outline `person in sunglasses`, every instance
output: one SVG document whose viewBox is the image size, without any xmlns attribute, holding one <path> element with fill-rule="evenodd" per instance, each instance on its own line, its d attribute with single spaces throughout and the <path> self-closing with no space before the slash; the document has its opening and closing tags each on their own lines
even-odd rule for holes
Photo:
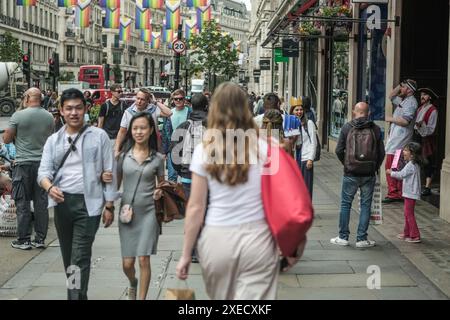
<svg viewBox="0 0 450 320">
<path fill-rule="evenodd" d="M 125 104 L 120 100 L 123 92 L 122 87 L 118 84 L 113 84 L 110 86 L 111 98 L 101 105 L 98 121 L 98 127 L 104 129 L 108 135 L 113 145 L 114 145 L 116 139 L 120 128 L 120 124 L 122 119 L 123 114 L 126 108 Z"/>
<path fill-rule="evenodd" d="M 104 130 L 84 124 L 84 116 L 87 111 L 87 104 L 82 92 L 77 89 L 72 88 L 64 91 L 61 97 L 61 112 L 66 122 L 65 126 L 48 138 L 45 144 L 39 169 L 37 180 L 39 184 L 48 194 L 49 207 L 54 207 L 54 219 L 68 284 L 67 288 L 68 300 L 87 300 L 87 295 L 93 242 L 102 216 L 104 226 L 108 227 L 112 224 L 114 217 L 114 200 L 118 199 L 116 176 L 113 166 L 114 160 L 111 144 L 108 136 Z M 101 179 L 103 172 L 112 172 L 112 182 L 104 183 Z"/>
</svg>

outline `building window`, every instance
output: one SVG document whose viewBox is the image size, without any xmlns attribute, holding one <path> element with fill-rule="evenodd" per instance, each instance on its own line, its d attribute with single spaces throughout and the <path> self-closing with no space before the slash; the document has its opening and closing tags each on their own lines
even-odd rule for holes
<svg viewBox="0 0 450 320">
<path fill-rule="evenodd" d="M 104 34 L 102 36 L 102 45 L 105 49 L 107 46 L 107 36 L 108 35 Z"/>
<path fill-rule="evenodd" d="M 121 59 L 122 55 L 121 52 L 113 52 L 113 64 L 119 64 L 119 66 L 122 62 Z"/>
<path fill-rule="evenodd" d="M 304 60 L 303 68 L 304 66 L 303 75 L 303 93 L 311 99 L 311 105 L 317 112 L 317 91 L 318 57 L 317 53 L 318 49 L 318 40 L 312 40 L 310 41 L 304 41 L 304 50 L 303 54 Z"/>
<path fill-rule="evenodd" d="M 74 46 L 72 45 L 68 45 L 66 48 L 66 61 L 70 63 L 73 63 L 74 61 Z"/>
</svg>

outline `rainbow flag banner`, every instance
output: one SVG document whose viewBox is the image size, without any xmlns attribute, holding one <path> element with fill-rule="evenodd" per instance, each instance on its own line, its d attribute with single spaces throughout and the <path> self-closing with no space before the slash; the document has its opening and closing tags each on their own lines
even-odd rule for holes
<svg viewBox="0 0 450 320">
<path fill-rule="evenodd" d="M 37 0 L 16 0 L 16 5 L 19 6 L 36 6 L 37 2 Z"/>
<path fill-rule="evenodd" d="M 200 32 L 201 32 L 205 22 L 210 21 L 211 19 L 211 5 L 207 5 L 209 6 L 199 7 L 197 9 L 197 27 L 199 31 Z"/>
<path fill-rule="evenodd" d="M 181 1 L 179 0 L 166 0 L 165 4 L 166 6 L 166 29 L 172 29 L 176 30 L 181 21 Z"/>
<path fill-rule="evenodd" d="M 174 36 L 174 30 L 170 29 L 163 29 L 162 34 L 162 41 L 163 43 L 167 43 L 171 44 L 173 42 Z"/>
<path fill-rule="evenodd" d="M 142 0 L 143 7 L 146 8 L 158 9 L 162 9 L 162 8 L 164 4 L 164 0 Z"/>
<path fill-rule="evenodd" d="M 140 40 L 144 42 L 149 43 L 151 42 L 152 34 L 152 29 L 148 29 L 150 30 L 141 30 L 141 33 Z"/>
<path fill-rule="evenodd" d="M 78 2 L 75 8 L 75 24 L 76 26 L 81 28 L 85 28 L 89 27 L 90 23 L 91 7 L 92 0 L 78 0 Z"/>
<path fill-rule="evenodd" d="M 150 9 L 142 7 L 142 0 L 137 0 L 136 3 L 135 27 L 137 29 L 146 29 L 146 30 L 150 29 Z"/>
<path fill-rule="evenodd" d="M 58 0 L 58 7 L 69 7 L 77 5 L 77 0 Z"/>
<path fill-rule="evenodd" d="M 150 44 L 150 48 L 153 49 L 158 49 L 160 48 L 161 40 L 161 32 L 152 32 L 152 35 Z"/>
<path fill-rule="evenodd" d="M 98 4 L 103 8 L 113 9 L 116 8 L 120 8 L 120 0 L 99 0 L 99 2 Z"/>
<path fill-rule="evenodd" d="M 128 18 L 124 17 L 121 17 L 120 20 L 119 37 L 119 41 L 128 41 L 130 38 L 131 30 L 131 26 L 132 20 Z"/>
<path fill-rule="evenodd" d="M 202 6 L 206 6 L 209 5 L 209 1 L 207 0 L 186 0 L 186 3 L 187 7 L 192 8 L 197 8 Z"/>
<path fill-rule="evenodd" d="M 190 39 L 192 34 L 194 34 L 198 33 L 197 24 L 196 20 L 185 20 L 185 38 L 188 43 Z"/>
<path fill-rule="evenodd" d="M 106 15 L 103 28 L 115 29 L 119 29 L 120 25 L 120 8 L 114 8 L 112 9 L 106 8 Z"/>
</svg>

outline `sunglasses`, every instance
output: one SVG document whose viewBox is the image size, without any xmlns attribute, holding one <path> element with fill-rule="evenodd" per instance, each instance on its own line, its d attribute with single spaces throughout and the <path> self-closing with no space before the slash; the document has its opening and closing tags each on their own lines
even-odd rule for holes
<svg viewBox="0 0 450 320">
<path fill-rule="evenodd" d="M 121 90 L 116 90 L 115 92 L 119 93 L 123 93 L 123 91 Z"/>
<path fill-rule="evenodd" d="M 174 101 L 182 101 L 185 99 L 183 98 L 173 98 Z"/>
</svg>

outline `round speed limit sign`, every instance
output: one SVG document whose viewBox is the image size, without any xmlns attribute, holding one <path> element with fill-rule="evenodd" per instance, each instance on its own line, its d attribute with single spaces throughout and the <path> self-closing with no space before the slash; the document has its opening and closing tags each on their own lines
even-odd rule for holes
<svg viewBox="0 0 450 320">
<path fill-rule="evenodd" d="M 179 54 L 183 53 L 186 49 L 186 45 L 182 40 L 178 39 L 172 43 L 172 45 L 173 51 L 178 54 Z"/>
</svg>

